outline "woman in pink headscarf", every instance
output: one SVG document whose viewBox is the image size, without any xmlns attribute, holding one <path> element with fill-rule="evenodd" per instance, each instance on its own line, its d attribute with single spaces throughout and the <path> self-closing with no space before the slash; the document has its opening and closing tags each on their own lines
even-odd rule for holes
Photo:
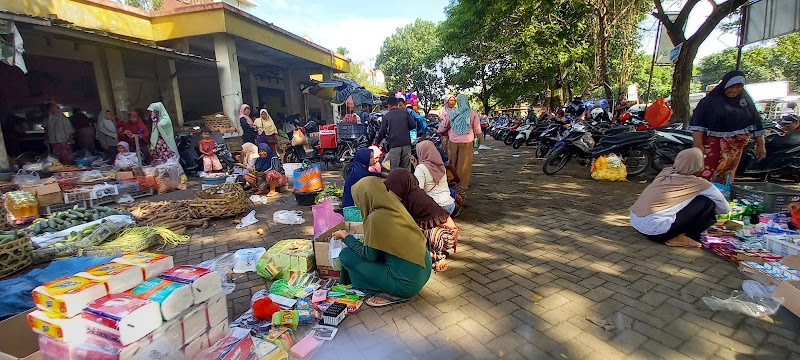
<svg viewBox="0 0 800 360">
<path fill-rule="evenodd" d="M 242 130 L 242 139 L 243 143 L 251 143 L 256 144 L 257 133 L 255 124 L 252 118 L 249 116 L 251 111 L 250 106 L 246 104 L 242 104 L 240 108 L 240 123 Z"/>
<path fill-rule="evenodd" d="M 455 95 L 447 94 L 443 97 L 444 105 L 442 109 L 439 114 L 440 121 L 445 118 L 445 116 L 454 110 L 457 103 Z M 445 154 L 449 156 L 449 142 L 448 131 L 444 131 L 440 136 L 441 138 L 441 142 L 440 147 L 445 150 Z"/>
<path fill-rule="evenodd" d="M 369 171 L 376 173 L 381 173 L 382 171 L 382 166 L 380 162 L 380 159 L 382 155 L 382 150 L 378 147 L 373 145 L 368 148 L 372 150 L 372 156 L 375 160 L 376 158 L 376 162 L 373 166 L 369 167 Z"/>
</svg>

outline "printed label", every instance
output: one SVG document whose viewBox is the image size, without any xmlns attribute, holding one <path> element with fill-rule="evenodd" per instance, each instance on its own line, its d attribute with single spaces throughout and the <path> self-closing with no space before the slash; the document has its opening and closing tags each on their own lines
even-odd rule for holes
<svg viewBox="0 0 800 360">
<path fill-rule="evenodd" d="M 173 292 L 182 287 L 188 285 L 181 283 L 173 282 L 168 280 L 160 279 L 151 279 L 144 282 L 129 292 L 134 295 L 141 298 L 159 302 L 159 303 L 163 303 L 166 298 Z"/>
<path fill-rule="evenodd" d="M 210 270 L 203 268 L 192 266 L 185 266 L 179 266 L 172 269 L 168 270 L 161 275 L 160 278 L 182 283 L 191 283 L 203 276 L 204 276 L 210 273 Z"/>
</svg>

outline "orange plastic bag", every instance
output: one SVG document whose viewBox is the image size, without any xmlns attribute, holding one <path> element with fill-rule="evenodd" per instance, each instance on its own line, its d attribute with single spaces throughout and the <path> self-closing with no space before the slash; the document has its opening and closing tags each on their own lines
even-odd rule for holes
<svg viewBox="0 0 800 360">
<path fill-rule="evenodd" d="M 644 117 L 645 121 L 649 123 L 652 127 L 660 127 L 666 125 L 671 117 L 672 113 L 673 113 L 672 109 L 667 106 L 666 101 L 663 97 L 660 97 L 651 105 L 646 109 Z"/>
<path fill-rule="evenodd" d="M 799 228 L 800 228 L 800 202 L 793 202 L 789 204 L 788 204 L 787 208 L 791 215 L 792 223 Z"/>
</svg>

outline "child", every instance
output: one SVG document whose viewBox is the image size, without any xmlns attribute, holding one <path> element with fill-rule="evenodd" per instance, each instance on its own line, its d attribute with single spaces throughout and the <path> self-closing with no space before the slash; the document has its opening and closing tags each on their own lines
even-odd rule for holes
<svg viewBox="0 0 800 360">
<path fill-rule="evenodd" d="M 135 153 L 130 151 L 129 145 L 126 141 L 122 141 L 118 143 L 117 150 L 118 152 L 115 158 L 114 166 L 118 169 L 123 170 L 128 170 L 133 168 L 138 165 L 138 161 Z"/>
<path fill-rule="evenodd" d="M 215 153 L 215 148 L 216 144 L 214 140 L 210 138 L 210 128 L 204 127 L 201 131 L 202 138 L 199 142 L 199 150 L 201 153 L 205 172 L 219 171 L 222 170 L 222 166 L 218 158 Z"/>
</svg>

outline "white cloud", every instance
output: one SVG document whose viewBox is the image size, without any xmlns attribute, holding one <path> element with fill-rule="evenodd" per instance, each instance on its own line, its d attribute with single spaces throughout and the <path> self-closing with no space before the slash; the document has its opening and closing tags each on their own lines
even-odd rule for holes
<svg viewBox="0 0 800 360">
<path fill-rule="evenodd" d="M 414 19 L 393 18 L 385 19 L 355 18 L 348 18 L 308 27 L 306 32 L 315 42 L 330 49 L 335 49 L 340 46 L 346 47 L 350 52 L 349 57 L 354 60 L 362 61 L 375 60 L 385 39 L 393 34 L 397 28 L 413 22 Z"/>
</svg>

